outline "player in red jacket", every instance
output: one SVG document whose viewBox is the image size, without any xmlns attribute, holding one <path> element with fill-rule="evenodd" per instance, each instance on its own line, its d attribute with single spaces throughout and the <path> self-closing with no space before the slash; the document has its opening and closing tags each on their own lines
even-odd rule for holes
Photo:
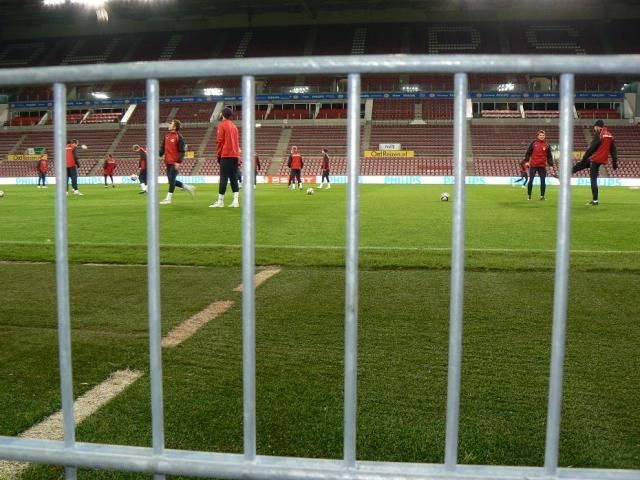
<svg viewBox="0 0 640 480">
<path fill-rule="evenodd" d="M 529 145 L 523 161 L 529 163 L 529 178 L 527 187 L 528 195 L 528 200 L 531 200 L 534 178 L 537 172 L 540 178 L 540 200 L 545 200 L 547 165 L 552 167 L 553 163 L 551 149 L 549 145 L 546 141 L 546 132 L 543 130 L 538 130 L 535 140 Z"/>
<path fill-rule="evenodd" d="M 46 183 L 47 161 L 47 154 L 43 154 L 38 161 L 36 166 L 36 170 L 39 176 L 38 180 L 38 184 L 37 188 L 47 188 Z"/>
<path fill-rule="evenodd" d="M 107 189 L 108 185 L 107 179 L 110 178 L 111 180 L 112 187 L 115 188 L 115 185 L 113 179 L 113 175 L 117 165 L 115 160 L 112 155 L 113 154 L 108 154 L 103 164 L 104 186 Z"/>
<path fill-rule="evenodd" d="M 288 158 L 288 166 L 290 169 L 290 174 L 288 183 L 288 187 L 295 189 L 296 178 L 298 185 L 299 189 L 302 189 L 301 171 L 304 165 L 302 156 L 299 151 L 297 146 L 291 146 L 291 153 Z"/>
<path fill-rule="evenodd" d="M 222 118 L 217 128 L 217 159 L 220 166 L 220 179 L 218 197 L 217 201 L 208 206 L 211 208 L 221 208 L 225 206 L 223 202 L 227 187 L 227 183 L 230 183 L 233 194 L 233 200 L 229 207 L 238 208 L 239 204 L 238 197 L 239 193 L 238 176 L 238 168 L 240 157 L 239 133 L 237 128 L 231 119 L 233 113 L 230 107 L 225 107 L 221 114 Z"/>
<path fill-rule="evenodd" d="M 605 125 L 603 120 L 599 119 L 594 123 L 594 129 L 595 133 L 592 142 L 583 156 L 582 160 L 573 166 L 572 171 L 574 173 L 590 167 L 590 176 L 592 196 L 592 200 L 586 204 L 595 206 L 599 205 L 598 179 L 600 166 L 608 163 L 609 154 L 612 158 L 612 166 L 615 171 L 618 167 L 617 149 L 615 144 L 613 135 Z"/>
<path fill-rule="evenodd" d="M 160 204 L 171 204 L 174 191 L 176 186 L 190 193 L 193 199 L 195 192 L 195 187 L 189 185 L 177 180 L 178 169 L 177 166 L 182 163 L 186 149 L 186 145 L 182 136 L 179 132 L 182 123 L 177 119 L 173 119 L 170 123 L 168 128 L 169 132 L 165 137 L 163 142 L 160 145 L 159 156 L 164 158 L 169 186 L 169 190 L 166 197 Z"/>
</svg>

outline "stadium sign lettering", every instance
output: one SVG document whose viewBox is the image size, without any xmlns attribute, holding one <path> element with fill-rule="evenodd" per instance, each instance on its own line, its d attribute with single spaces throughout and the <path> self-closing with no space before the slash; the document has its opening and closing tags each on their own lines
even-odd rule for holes
<svg viewBox="0 0 640 480">
<path fill-rule="evenodd" d="M 380 143 L 379 146 L 379 151 L 390 151 L 388 150 L 395 151 L 400 151 L 401 149 L 401 144 L 397 143 Z"/>
<path fill-rule="evenodd" d="M 363 155 L 367 158 L 388 157 L 393 157 L 412 158 L 416 155 L 414 151 L 403 151 L 387 150 L 382 151 L 365 151 Z"/>
<path fill-rule="evenodd" d="M 41 155 L 37 154 L 8 154 L 6 158 L 10 161 L 24 161 L 39 160 Z"/>
<path fill-rule="evenodd" d="M 413 185 L 422 184 L 421 178 L 418 176 L 384 176 L 384 184 L 396 184 Z"/>
<path fill-rule="evenodd" d="M 16 185 L 35 185 L 38 179 L 39 178 L 33 177 L 18 177 L 20 178 L 16 178 Z"/>
<path fill-rule="evenodd" d="M 614 178 L 598 178 L 598 186 L 608 187 L 606 186 L 621 186 L 623 185 L 620 179 Z M 576 185 L 581 186 L 590 186 L 590 178 L 583 178 L 581 177 L 576 179 Z"/>
<path fill-rule="evenodd" d="M 466 184 L 477 185 L 483 185 L 487 183 L 486 179 L 483 177 L 467 177 L 465 178 L 465 182 Z"/>
<path fill-rule="evenodd" d="M 381 99 L 385 98 L 406 99 L 424 98 L 429 99 L 441 99 L 454 98 L 454 93 L 450 91 L 435 91 L 414 93 L 388 91 L 390 92 L 370 92 L 361 94 L 362 99 Z M 472 98 L 484 98 L 489 99 L 494 98 L 523 99 L 530 98 L 559 99 L 559 92 L 481 92 L 473 91 L 468 95 Z M 344 94 L 326 93 L 290 95 L 284 94 L 262 94 L 256 95 L 256 101 L 316 100 L 342 100 L 346 98 Z M 146 104 L 146 99 L 142 97 L 135 97 L 124 99 L 114 99 L 68 100 L 67 105 L 73 107 L 130 105 L 135 104 Z M 243 99 L 238 95 L 224 95 L 213 97 L 209 96 L 183 97 L 161 97 L 160 102 L 165 103 L 210 103 L 214 101 L 239 102 Z M 585 99 L 624 99 L 624 92 L 576 92 L 576 98 Z M 53 106 L 53 102 L 47 101 L 40 102 L 11 102 L 9 106 L 13 109 L 26 108 L 49 108 Z"/>
</svg>

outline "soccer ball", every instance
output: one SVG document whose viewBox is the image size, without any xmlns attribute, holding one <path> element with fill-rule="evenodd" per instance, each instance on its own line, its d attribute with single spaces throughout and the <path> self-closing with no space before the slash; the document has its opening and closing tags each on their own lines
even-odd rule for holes
<svg viewBox="0 0 640 480">
<path fill-rule="evenodd" d="M 315 193 L 313 188 L 307 188 L 306 193 L 308 195 L 313 195 Z"/>
<path fill-rule="evenodd" d="M 132 174 L 130 177 L 131 181 L 133 181 L 134 182 L 138 180 L 138 176 L 136 174 Z"/>
<path fill-rule="evenodd" d="M 0 198 L 4 197 L 5 194 L 4 191 L 0 190 Z"/>
<path fill-rule="evenodd" d="M 448 202 L 449 200 L 449 193 L 445 192 L 444 192 L 440 194 L 440 200 L 443 202 Z"/>
</svg>

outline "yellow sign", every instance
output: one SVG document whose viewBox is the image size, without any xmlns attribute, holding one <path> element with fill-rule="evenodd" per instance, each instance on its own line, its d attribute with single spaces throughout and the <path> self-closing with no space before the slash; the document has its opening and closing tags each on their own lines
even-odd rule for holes
<svg viewBox="0 0 640 480">
<path fill-rule="evenodd" d="M 38 160 L 40 159 L 42 155 L 36 154 L 8 154 L 6 158 L 10 161 L 25 161 Z"/>
<path fill-rule="evenodd" d="M 413 158 L 415 153 L 414 151 L 405 151 L 397 150 L 399 151 L 389 150 L 382 151 L 364 151 L 364 156 L 369 158 L 372 157 L 392 157 L 409 158 Z"/>
<path fill-rule="evenodd" d="M 190 159 L 195 158 L 195 152 L 193 151 L 186 151 L 185 154 L 184 158 Z"/>
</svg>

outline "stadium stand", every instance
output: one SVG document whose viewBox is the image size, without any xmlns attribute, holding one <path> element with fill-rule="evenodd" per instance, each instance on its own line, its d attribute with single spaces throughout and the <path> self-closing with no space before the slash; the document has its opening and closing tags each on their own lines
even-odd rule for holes
<svg viewBox="0 0 640 480">
<path fill-rule="evenodd" d="M 403 150 L 410 150 L 415 151 L 415 156 L 430 156 L 441 157 L 453 155 L 453 129 L 451 125 L 412 125 L 398 126 L 372 125 L 369 144 L 372 149 L 377 149 L 377 146 L 382 143 L 400 143 Z"/>
<path fill-rule="evenodd" d="M 577 108 L 577 113 L 579 118 L 584 119 L 619 119 L 620 117 L 619 112 L 613 109 L 605 109 L 601 108 L 597 109 L 586 109 L 588 108 L 580 109 Z"/>
<path fill-rule="evenodd" d="M 315 41 L 312 53 L 314 56 L 325 55 L 347 55 L 351 53 L 352 42 L 354 34 L 354 28 L 350 25 L 336 25 L 334 26 L 322 26 L 317 29 Z"/>
<path fill-rule="evenodd" d="M 435 99 L 422 101 L 422 118 L 425 120 L 453 120 L 453 100 Z"/>
<path fill-rule="evenodd" d="M 554 53 L 593 54 L 637 52 L 637 46 L 628 39 L 638 37 L 633 21 L 622 21 L 613 31 L 608 44 L 601 42 L 593 23 L 579 21 L 528 21 L 497 25 L 495 29 L 480 21 L 455 24 L 389 24 L 317 26 L 280 29 L 263 27 L 243 29 L 213 29 L 160 33 L 120 34 L 112 36 L 84 35 L 35 41 L 13 40 L 0 42 L 0 69 L 26 66 L 113 62 L 135 60 L 255 57 L 289 55 L 337 55 L 357 53 Z M 452 151 L 451 126 L 445 124 L 453 119 L 453 101 L 433 96 L 429 98 L 403 99 L 377 99 L 373 101 L 369 145 L 388 142 L 398 143 L 416 152 L 415 160 L 400 163 L 376 158 L 362 160 L 363 171 L 450 172 Z M 344 122 L 346 111 L 344 104 L 286 103 L 256 104 L 256 118 L 266 123 L 256 131 L 257 148 L 263 159 L 272 162 L 285 119 L 292 130 L 291 143 L 312 151 L 310 169 L 315 168 L 316 151 L 325 146 L 331 149 L 336 166 L 346 151 L 345 126 L 324 126 L 321 122 Z M 511 176 L 513 165 L 509 158 L 519 158 L 526 147 L 517 143 L 512 136 L 530 139 L 532 126 L 518 123 L 530 119 L 543 119 L 552 139 L 555 126 L 546 123 L 558 119 L 557 103 L 524 103 L 524 120 L 516 102 L 504 108 L 498 104 L 475 104 L 471 147 L 478 171 L 499 171 Z M 82 155 L 92 159 L 99 148 L 96 162 L 109 150 L 124 162 L 119 172 L 136 168 L 136 156 L 130 149 L 133 143 L 145 144 L 146 107 L 138 104 L 124 131 L 115 128 L 129 105 L 124 104 L 110 109 L 81 109 L 68 111 L 68 124 L 80 129 L 87 123 L 87 130 L 76 131 L 91 148 Z M 215 121 L 211 123 L 215 100 L 208 103 L 160 103 L 160 120 L 163 124 L 176 117 L 184 122 L 191 150 L 212 153 L 215 140 Z M 10 110 L 5 126 L 18 132 L 3 132 L 0 152 L 4 157 L 17 143 L 22 150 L 36 144 L 51 147 L 50 126 L 36 127 L 45 111 Z M 363 75 L 362 91 L 390 91 L 410 87 L 417 92 L 451 91 L 453 87 L 452 75 L 409 74 L 405 75 Z M 257 78 L 256 89 L 268 93 L 285 93 L 293 86 L 308 87 L 311 92 L 345 91 L 346 79 L 341 75 L 287 77 Z M 222 88 L 225 94 L 239 94 L 240 79 L 227 77 L 161 81 L 161 95 L 203 95 L 206 88 Z M 494 91 L 502 83 L 513 83 L 516 88 L 539 89 L 557 85 L 557 80 L 549 76 L 535 79 L 522 75 L 470 74 L 470 89 Z M 106 91 L 113 98 L 144 97 L 145 83 L 132 81 L 70 86 L 69 91 L 78 96 L 95 91 Z M 636 171 L 631 157 L 637 154 L 639 136 L 633 126 L 615 125 L 613 129 L 625 162 L 615 175 L 628 175 Z M 601 119 L 616 120 L 621 118 L 619 102 L 575 105 L 579 120 Z M 623 78 L 602 75 L 578 76 L 575 89 L 596 91 L 619 90 Z M 42 100 L 51 98 L 51 87 L 19 88 L 7 91 L 16 100 Z M 493 128 L 482 124 L 482 120 L 508 123 L 496 144 L 488 145 L 475 132 Z M 575 145 L 585 145 L 591 133 L 590 125 L 576 126 Z M 203 172 L 215 171 L 217 166 L 207 157 L 197 167 Z M 438 126 L 408 125 L 412 121 L 424 121 Z M 243 116 L 238 108 L 234 117 L 240 122 Z M 315 125 L 296 125 L 298 121 L 319 123 Z M 493 156 L 496 166 L 484 166 Z"/>
<path fill-rule="evenodd" d="M 372 120 L 410 120 L 414 118 L 415 104 L 417 100 L 391 100 L 385 99 L 383 100 L 377 100 L 373 102 Z"/>
<path fill-rule="evenodd" d="M 287 28 L 256 28 L 251 30 L 251 38 L 247 45 L 246 52 L 244 56 L 249 57 L 286 56 L 303 56 L 307 29 L 303 27 L 289 27 Z M 293 42 L 292 39 L 299 39 Z"/>
</svg>

